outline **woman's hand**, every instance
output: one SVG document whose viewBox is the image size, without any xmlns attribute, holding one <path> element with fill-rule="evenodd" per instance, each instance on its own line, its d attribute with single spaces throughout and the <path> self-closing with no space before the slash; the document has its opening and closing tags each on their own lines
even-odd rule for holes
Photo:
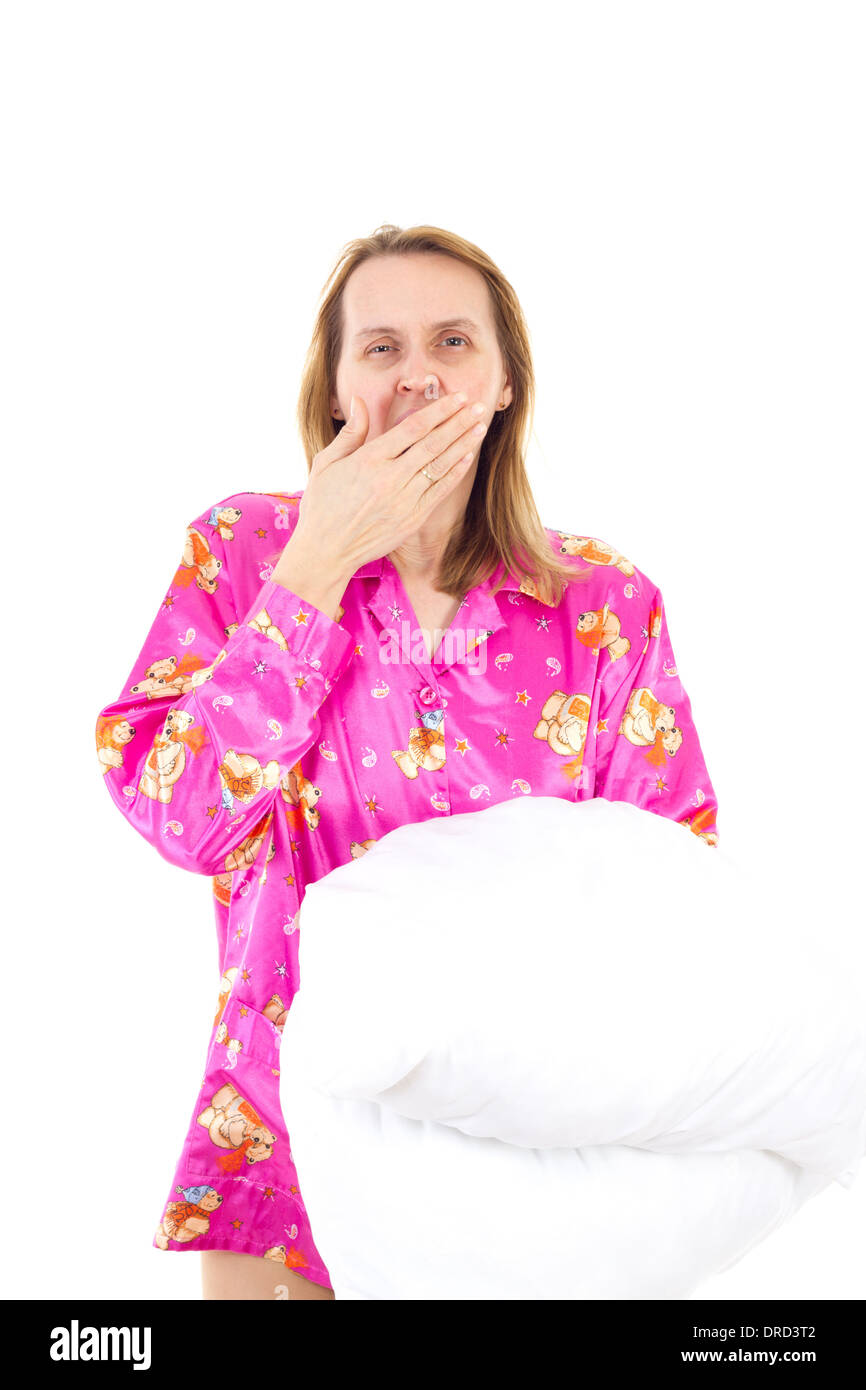
<svg viewBox="0 0 866 1390">
<path fill-rule="evenodd" d="M 458 395 L 449 395 L 425 406 L 367 444 L 369 419 L 364 399 L 356 396 L 356 412 L 328 446 L 316 454 L 300 504 L 298 522 L 289 544 L 295 550 L 318 555 L 329 570 L 350 575 L 365 562 L 388 554 L 418 529 L 435 506 L 457 486 L 466 474 L 479 447 L 480 436 L 474 433 L 480 415 Z"/>
</svg>

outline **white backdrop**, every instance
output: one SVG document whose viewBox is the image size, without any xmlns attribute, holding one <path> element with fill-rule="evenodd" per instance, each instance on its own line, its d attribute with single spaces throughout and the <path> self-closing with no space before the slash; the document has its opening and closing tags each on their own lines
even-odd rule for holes
<svg viewBox="0 0 866 1390">
<path fill-rule="evenodd" d="M 177 563 L 186 523 L 224 495 L 304 487 L 306 472 L 294 423 L 299 378 L 320 288 L 343 244 L 385 222 L 440 224 L 485 247 L 515 286 L 530 325 L 539 396 L 529 470 L 544 524 L 607 539 L 661 587 L 679 668 L 720 805 L 719 832 L 730 851 L 771 842 L 827 878 L 828 913 L 863 969 L 861 733 L 864 378 L 863 10 L 858 4 L 755 0 L 633 4 L 479 3 L 434 10 L 393 3 L 327 5 L 35 0 L 2 10 L 0 53 L 4 186 L 2 328 L 7 519 L 4 564 L 9 755 L 24 762 L 6 777 L 6 1082 L 7 1114 L 4 1297 L 199 1298 L 199 1255 L 150 1247 L 204 1068 L 218 970 L 209 880 L 170 866 L 125 824 L 104 790 L 94 751 L 95 715 L 119 693 Z M 864 1298 L 865 1175 L 849 1193 L 834 1185 L 700 1297 Z"/>
</svg>

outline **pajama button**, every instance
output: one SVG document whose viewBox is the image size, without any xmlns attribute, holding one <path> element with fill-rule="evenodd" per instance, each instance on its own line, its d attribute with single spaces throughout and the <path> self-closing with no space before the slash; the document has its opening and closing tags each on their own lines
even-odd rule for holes
<svg viewBox="0 0 866 1390">
<path fill-rule="evenodd" d="M 425 686 L 420 693 L 420 698 L 423 703 L 429 705 L 435 702 L 438 698 L 437 692 L 428 686 Z"/>
</svg>

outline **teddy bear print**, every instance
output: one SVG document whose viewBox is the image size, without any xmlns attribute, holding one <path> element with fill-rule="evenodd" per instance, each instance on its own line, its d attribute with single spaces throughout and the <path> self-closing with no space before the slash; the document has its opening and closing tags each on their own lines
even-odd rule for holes
<svg viewBox="0 0 866 1390">
<path fill-rule="evenodd" d="M 273 811 L 269 811 L 261 819 L 237 848 L 228 853 L 224 862 L 225 869 L 230 872 L 245 869 L 252 865 L 259 853 L 273 822 Z M 273 839 L 271 840 L 265 864 L 273 857 L 274 849 Z"/>
<path fill-rule="evenodd" d="M 184 1201 L 168 1203 L 163 1219 L 156 1231 L 155 1241 L 159 1249 L 166 1250 L 170 1239 L 185 1244 L 209 1231 L 211 1214 L 219 1208 L 224 1198 L 211 1187 L 205 1184 L 184 1189 L 177 1187 L 177 1192 L 183 1197 Z"/>
<path fill-rule="evenodd" d="M 676 726 L 676 715 L 674 707 L 665 705 L 657 699 L 649 688 L 641 687 L 632 692 L 618 731 L 633 745 L 650 749 L 646 756 L 647 760 L 655 766 L 664 766 L 667 757 L 674 757 L 681 746 L 683 739 L 681 730 Z"/>
<path fill-rule="evenodd" d="M 186 765 L 186 751 L 188 746 L 194 754 L 198 753 L 207 739 L 201 726 L 192 729 L 194 718 L 193 713 L 172 708 L 168 713 L 161 733 L 156 736 L 143 768 L 138 789 L 150 798 L 167 805 L 172 801 L 173 787 L 183 773 Z"/>
<path fill-rule="evenodd" d="M 268 1160 L 272 1155 L 277 1136 L 265 1127 L 249 1102 L 244 1099 L 233 1085 L 227 1082 L 213 1094 L 211 1103 L 197 1118 L 197 1122 L 207 1129 L 211 1140 L 218 1147 L 233 1151 L 218 1157 L 219 1166 L 226 1172 L 237 1171 L 245 1160 L 249 1164 Z"/>
<path fill-rule="evenodd" d="M 214 1040 L 215 1044 L 226 1047 L 227 1051 L 227 1056 L 223 1065 L 231 1069 L 237 1064 L 237 1054 L 241 1051 L 243 1046 L 242 1041 L 230 1037 L 227 1026 L 223 1020 L 218 1025 Z"/>
<path fill-rule="evenodd" d="M 130 687 L 130 694 L 136 696 L 144 694 L 148 700 L 182 693 L 183 677 L 177 674 L 177 658 L 172 655 L 155 661 L 147 668 L 141 681 Z"/>
<path fill-rule="evenodd" d="M 215 1027 L 219 1024 L 238 972 L 238 967 L 230 967 L 223 974 L 220 980 L 218 1004 L 217 1012 L 213 1022 Z"/>
<path fill-rule="evenodd" d="M 308 1267 L 308 1263 L 301 1253 L 294 1248 L 289 1251 L 284 1243 L 267 1250 L 263 1257 L 284 1265 L 290 1269 L 304 1268 Z"/>
<path fill-rule="evenodd" d="M 627 654 L 632 647 L 629 639 L 621 635 L 620 621 L 605 602 L 603 609 L 584 612 L 579 614 L 575 634 L 578 641 L 592 650 L 607 650 L 610 660 L 614 661 Z"/>
<path fill-rule="evenodd" d="M 233 812 L 235 798 L 247 805 L 264 786 L 270 791 L 279 783 L 280 769 L 277 760 L 270 760 L 263 768 L 252 754 L 240 754 L 231 748 L 226 753 L 218 769 L 222 788 L 221 804 L 223 809 Z"/>
<path fill-rule="evenodd" d="M 232 541 L 234 537 L 233 527 L 241 519 L 242 511 L 234 507 L 225 507 L 221 508 L 215 507 L 209 516 L 208 524 L 219 532 L 222 541 Z"/>
<path fill-rule="evenodd" d="M 662 624 L 662 616 L 660 606 L 652 609 L 649 616 L 648 626 L 645 630 L 647 635 L 642 654 L 645 654 L 649 645 L 650 639 L 658 638 L 661 632 Z"/>
<path fill-rule="evenodd" d="M 189 573 L 187 580 L 194 578 L 196 585 L 206 593 L 213 595 L 218 587 L 218 575 L 222 567 L 222 562 L 212 553 L 205 537 L 194 526 L 188 526 L 181 564 Z"/>
<path fill-rule="evenodd" d="M 110 719 L 100 716 L 97 722 L 96 739 L 98 758 L 102 774 L 105 775 L 110 769 L 123 767 L 123 748 L 135 735 L 135 728 L 123 717 Z"/>
<path fill-rule="evenodd" d="M 378 841 L 374 838 L 358 842 L 354 840 L 350 842 L 350 854 L 353 859 L 359 859 Z"/>
<path fill-rule="evenodd" d="M 264 1016 L 270 1020 L 281 1034 L 288 1014 L 288 1009 L 278 994 L 273 994 L 263 1011 Z"/>
<path fill-rule="evenodd" d="M 229 906 L 231 901 L 233 877 L 231 872 L 225 872 L 212 876 L 213 895 L 222 906 Z"/>
<path fill-rule="evenodd" d="M 201 686 L 212 677 L 216 668 L 226 656 L 224 648 L 210 665 L 204 667 L 193 654 L 185 654 L 179 667 L 175 655 L 159 659 L 151 664 L 146 670 L 142 680 L 130 688 L 130 695 L 144 694 L 148 700 L 185 694 Z"/>
<path fill-rule="evenodd" d="M 591 564 L 616 567 L 627 577 L 634 576 L 634 566 L 620 553 L 600 540 L 556 532 L 561 542 L 560 552 L 567 555 L 576 556 Z"/>
<path fill-rule="evenodd" d="M 392 750 L 392 756 L 400 769 L 408 779 L 417 779 L 420 770 L 431 772 L 441 770 L 446 761 L 445 741 L 443 731 L 444 713 L 443 709 L 434 709 L 420 714 L 422 728 L 414 727 L 408 733 L 408 748 L 404 750 Z"/>
<path fill-rule="evenodd" d="M 288 642 L 279 627 L 273 624 L 267 610 L 262 608 L 253 618 L 249 619 L 247 625 L 271 640 L 275 641 L 282 651 L 288 650 Z"/>
<path fill-rule="evenodd" d="M 200 687 L 207 681 L 211 679 L 217 667 L 227 657 L 224 647 L 210 665 L 189 670 L 184 676 L 184 683 L 182 690 L 184 694 Z"/>
<path fill-rule="evenodd" d="M 704 825 L 712 825 L 716 818 L 716 809 L 712 807 L 705 809 L 701 809 L 685 817 L 679 823 L 688 829 L 699 838 L 703 840 L 709 845 L 714 847 L 718 846 L 718 836 L 717 832 L 704 829 Z"/>
<path fill-rule="evenodd" d="M 252 619 L 248 620 L 248 625 L 268 637 L 277 642 L 282 650 L 288 650 L 288 643 L 280 628 L 273 624 L 266 609 L 262 609 Z M 233 623 L 224 629 L 226 636 L 231 637 L 241 624 Z M 345 611 L 344 605 L 339 605 L 334 619 L 338 624 L 344 615 Z"/>
<path fill-rule="evenodd" d="M 322 794 L 322 790 L 304 777 L 299 760 L 283 777 L 280 782 L 280 789 L 283 799 L 292 809 L 286 811 L 291 828 L 297 829 L 302 821 L 312 831 L 318 827 L 321 813 L 315 808 Z"/>
<path fill-rule="evenodd" d="M 576 777 L 581 769 L 590 716 L 591 696 L 585 693 L 568 694 L 557 689 L 548 698 L 542 708 L 539 720 L 533 733 L 533 737 L 546 741 L 551 750 L 561 756 L 570 756 L 572 760 L 561 769 L 570 777 Z"/>
<path fill-rule="evenodd" d="M 527 577 L 522 580 L 519 586 L 519 592 L 535 599 L 540 602 L 544 602 L 540 594 L 536 585 L 533 580 Z"/>
<path fill-rule="evenodd" d="M 276 854 L 276 846 L 274 838 L 271 837 L 264 861 L 261 873 L 259 877 L 259 882 L 263 887 L 267 880 L 267 873 L 269 864 Z"/>
</svg>

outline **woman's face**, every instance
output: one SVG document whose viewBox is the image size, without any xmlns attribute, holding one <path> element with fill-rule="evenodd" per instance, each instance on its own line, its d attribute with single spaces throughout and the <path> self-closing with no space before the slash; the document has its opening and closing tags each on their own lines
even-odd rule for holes
<svg viewBox="0 0 866 1390">
<path fill-rule="evenodd" d="M 486 282 L 476 269 L 438 252 L 368 259 L 354 270 L 343 290 L 344 335 L 342 351 L 337 370 L 336 391 L 330 398 L 331 415 L 347 421 L 352 395 L 362 396 L 369 415 L 368 441 L 390 430 L 406 412 L 430 403 L 425 394 L 425 378 L 436 375 L 440 396 L 464 390 L 470 404 L 480 400 L 486 407 L 481 419 L 489 426 L 500 402 L 510 405 L 513 390 L 497 342 Z"/>
</svg>

